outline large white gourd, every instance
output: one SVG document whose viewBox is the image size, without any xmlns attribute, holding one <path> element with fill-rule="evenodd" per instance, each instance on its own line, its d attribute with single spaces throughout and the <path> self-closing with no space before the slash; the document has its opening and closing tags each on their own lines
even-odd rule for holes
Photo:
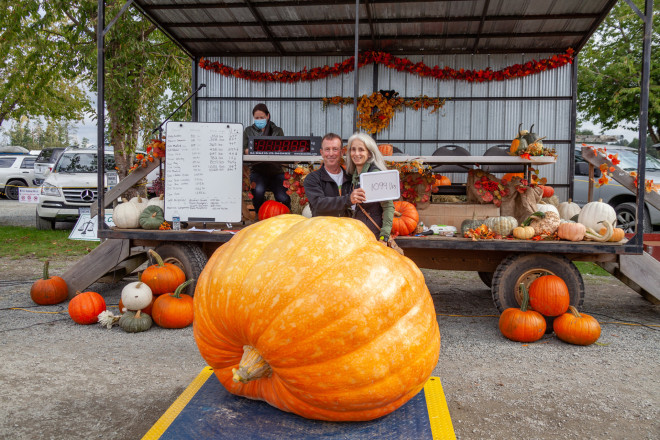
<svg viewBox="0 0 660 440">
<path fill-rule="evenodd" d="M 578 216 L 578 222 L 598 232 L 602 226 L 599 222 L 605 221 L 613 226 L 616 226 L 616 213 L 613 207 L 599 199 L 600 200 L 588 203 L 582 208 Z"/>
<path fill-rule="evenodd" d="M 134 204 L 139 208 L 140 212 L 141 213 L 148 205 L 148 200 L 145 198 L 140 197 L 142 196 L 136 196 L 131 199 L 130 202 Z"/>
<path fill-rule="evenodd" d="M 148 206 L 154 205 L 160 207 L 164 212 L 164 197 L 165 196 L 161 195 L 160 196 L 151 198 L 148 202 Z"/>
<path fill-rule="evenodd" d="M 581 209 L 578 204 L 574 203 L 570 198 L 567 202 L 563 202 L 558 205 L 558 211 L 561 219 L 568 220 L 572 219 L 576 215 L 580 214 Z"/>
<path fill-rule="evenodd" d="M 134 203 L 129 202 L 125 199 L 121 199 L 124 202 L 116 206 L 113 211 L 113 221 L 116 227 L 124 229 L 131 229 L 139 227 L 139 218 L 141 211 L 139 207 Z"/>
<path fill-rule="evenodd" d="M 558 210 L 554 205 L 541 202 L 536 205 L 536 211 L 539 212 L 552 212 L 556 213 L 558 217 L 560 216 Z"/>
</svg>

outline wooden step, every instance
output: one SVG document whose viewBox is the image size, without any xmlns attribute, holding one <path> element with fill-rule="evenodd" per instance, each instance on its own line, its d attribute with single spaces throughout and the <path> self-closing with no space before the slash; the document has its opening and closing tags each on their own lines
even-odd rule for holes
<svg viewBox="0 0 660 440">
<path fill-rule="evenodd" d="M 130 247 L 130 240 L 126 239 L 111 239 L 103 242 L 88 254 L 79 260 L 61 276 L 66 282 L 69 289 L 69 298 L 73 297 L 77 291 L 82 291 L 105 276 L 105 275 L 114 271 L 113 274 L 120 275 L 118 271 L 124 267 L 123 262 L 128 259 L 132 261 L 135 256 L 131 256 Z M 128 268 L 121 271 L 127 275 Z M 134 266 L 138 261 L 130 263 L 130 266 Z M 144 260 L 146 260 L 146 254 Z"/>
<path fill-rule="evenodd" d="M 618 262 L 609 262 L 597 263 L 602 267 L 644 297 L 645 299 L 654 304 L 660 304 L 660 262 L 653 257 L 649 253 L 645 252 L 641 255 L 618 255 Z"/>
</svg>

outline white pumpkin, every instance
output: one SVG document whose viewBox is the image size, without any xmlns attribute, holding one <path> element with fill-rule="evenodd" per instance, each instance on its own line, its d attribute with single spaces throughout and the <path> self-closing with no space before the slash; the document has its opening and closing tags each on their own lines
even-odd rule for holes
<svg viewBox="0 0 660 440">
<path fill-rule="evenodd" d="M 571 198 L 567 202 L 563 202 L 558 205 L 558 211 L 561 219 L 569 220 L 580 213 L 581 209 L 579 205 L 573 202 Z"/>
<path fill-rule="evenodd" d="M 557 208 L 554 205 L 541 202 L 536 205 L 536 211 L 539 212 L 544 212 L 544 213 L 548 212 L 552 212 L 556 213 L 559 218 L 559 213 Z"/>
<path fill-rule="evenodd" d="M 615 227 L 616 225 L 616 213 L 613 207 L 599 199 L 600 200 L 588 203 L 582 208 L 578 216 L 578 222 L 596 231 L 600 231 L 602 226 L 599 222 L 604 221 Z"/>
<path fill-rule="evenodd" d="M 302 210 L 302 215 L 307 218 L 311 218 L 312 216 L 311 208 L 310 208 L 309 204 L 310 203 L 306 204 Z"/>
<path fill-rule="evenodd" d="M 121 301 L 126 309 L 136 311 L 143 309 L 151 303 L 153 296 L 152 291 L 147 284 L 140 281 L 127 284 L 122 290 Z"/>
<path fill-rule="evenodd" d="M 116 206 L 113 211 L 113 221 L 116 227 L 124 229 L 131 229 L 139 227 L 139 219 L 141 211 L 139 207 L 135 204 L 122 199 L 123 203 Z"/>
<path fill-rule="evenodd" d="M 131 203 L 135 204 L 139 209 L 141 214 L 141 212 L 148 206 L 148 200 L 138 196 L 131 198 L 130 203 Z"/>
<path fill-rule="evenodd" d="M 164 212 L 164 195 L 159 195 L 161 196 L 150 198 L 147 204 L 149 206 L 154 205 L 160 207 Z"/>
</svg>

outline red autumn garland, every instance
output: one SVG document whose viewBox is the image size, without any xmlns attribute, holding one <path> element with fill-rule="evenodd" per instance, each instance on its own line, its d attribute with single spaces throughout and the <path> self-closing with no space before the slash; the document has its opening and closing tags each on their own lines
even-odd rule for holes
<svg viewBox="0 0 660 440">
<path fill-rule="evenodd" d="M 561 67 L 573 61 L 574 50 L 570 48 L 563 54 L 558 54 L 539 61 L 533 60 L 523 64 L 515 64 L 496 71 L 490 69 L 470 70 L 461 69 L 457 70 L 449 67 L 439 68 L 438 66 L 430 67 L 421 62 L 414 63 L 408 59 L 397 57 L 389 53 L 370 51 L 361 53 L 358 58 L 358 68 L 373 63 L 384 65 L 389 68 L 439 80 L 462 80 L 470 82 L 499 81 L 514 78 L 518 78 Z M 304 81 L 311 81 L 348 73 L 354 71 L 354 57 L 350 57 L 340 63 L 336 63 L 332 66 L 315 67 L 309 70 L 305 67 L 302 71 L 294 72 L 285 71 L 267 72 L 256 71 L 240 68 L 236 69 L 218 62 L 211 62 L 201 57 L 199 66 L 206 70 L 210 70 L 227 77 L 234 77 L 254 81 L 278 82 L 289 83 Z"/>
</svg>

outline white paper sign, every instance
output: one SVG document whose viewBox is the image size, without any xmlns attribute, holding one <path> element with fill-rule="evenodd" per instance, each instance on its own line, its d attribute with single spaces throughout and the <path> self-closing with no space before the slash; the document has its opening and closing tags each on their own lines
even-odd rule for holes
<svg viewBox="0 0 660 440">
<path fill-rule="evenodd" d="M 38 203 L 39 199 L 40 192 L 40 188 L 31 188 L 19 187 L 19 197 L 18 201 L 21 203 L 31 203 L 35 204 Z"/>
<path fill-rule="evenodd" d="M 217 222 L 240 222 L 242 203 L 242 150 L 243 128 L 242 124 L 224 123 L 170 122 L 166 124 L 167 136 L 167 160 L 165 166 L 165 218 L 170 222 L 175 215 L 182 221 Z"/>
<path fill-rule="evenodd" d="M 366 198 L 366 202 L 373 202 L 389 200 L 395 200 L 400 198 L 400 179 L 398 170 L 383 171 L 366 173 L 360 174 L 360 187 L 365 190 Z"/>
<path fill-rule="evenodd" d="M 97 233 L 98 229 L 97 215 L 90 219 L 90 208 L 79 208 L 80 216 L 75 226 L 71 232 L 68 238 L 73 240 L 96 241 L 100 240 Z M 111 227 L 115 227 L 112 217 L 112 210 L 105 210 L 105 223 Z"/>
</svg>

